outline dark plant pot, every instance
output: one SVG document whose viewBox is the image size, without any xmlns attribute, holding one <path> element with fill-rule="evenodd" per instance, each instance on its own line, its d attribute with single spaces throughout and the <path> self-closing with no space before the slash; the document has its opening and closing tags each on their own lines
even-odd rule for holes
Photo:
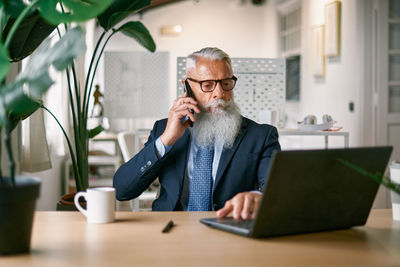
<svg viewBox="0 0 400 267">
<path fill-rule="evenodd" d="M 61 197 L 61 201 L 60 199 L 57 203 L 56 211 L 78 211 L 74 203 L 74 197 L 76 193 L 69 193 L 71 194 L 67 194 Z M 86 200 L 82 197 L 78 199 L 80 203 L 83 208 L 86 209 Z"/>
<path fill-rule="evenodd" d="M 23 176 L 16 177 L 16 187 L 11 186 L 9 178 L 4 178 L 5 182 L 4 184 L 0 184 L 0 254 L 13 254 L 29 252 L 30 248 L 31 233 L 34 213 L 36 200 L 39 196 L 40 190 L 40 180 L 36 178 Z"/>
</svg>

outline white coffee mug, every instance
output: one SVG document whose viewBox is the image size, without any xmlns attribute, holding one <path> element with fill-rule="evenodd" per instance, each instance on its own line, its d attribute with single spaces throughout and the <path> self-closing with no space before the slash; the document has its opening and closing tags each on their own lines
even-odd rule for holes
<svg viewBox="0 0 400 267">
<path fill-rule="evenodd" d="M 400 195 L 394 192 L 391 192 L 392 208 L 393 219 L 396 220 L 400 220 Z M 396 184 L 400 184 L 400 161 L 393 161 L 391 165 L 390 166 L 390 179 L 392 183 Z"/>
<path fill-rule="evenodd" d="M 87 222 L 92 223 L 107 223 L 115 221 L 115 188 L 111 187 L 98 187 L 96 188 L 90 188 L 85 192 L 79 192 L 75 195 L 74 200 L 75 205 L 81 213 L 82 212 L 87 218 Z M 87 210 L 83 209 L 79 202 L 79 197 L 85 197 L 87 204 Z"/>
</svg>

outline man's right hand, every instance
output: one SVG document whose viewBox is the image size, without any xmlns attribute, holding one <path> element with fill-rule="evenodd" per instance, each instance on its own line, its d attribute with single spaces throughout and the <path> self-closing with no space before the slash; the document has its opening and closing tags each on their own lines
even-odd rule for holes
<svg viewBox="0 0 400 267">
<path fill-rule="evenodd" d="M 201 113 L 197 106 L 197 102 L 193 98 L 189 97 L 185 94 L 184 95 L 175 100 L 169 112 L 167 124 L 166 128 L 164 132 L 160 137 L 163 144 L 170 146 L 174 144 L 180 137 L 182 137 L 185 131 L 190 125 L 190 121 L 188 120 L 183 123 L 180 121 L 187 115 L 191 121 L 195 123 L 195 118 L 194 114 L 189 111 L 192 110 L 197 113 Z"/>
</svg>

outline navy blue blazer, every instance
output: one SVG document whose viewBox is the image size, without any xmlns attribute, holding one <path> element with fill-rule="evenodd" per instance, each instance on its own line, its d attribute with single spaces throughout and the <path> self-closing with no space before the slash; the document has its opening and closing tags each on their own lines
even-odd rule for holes
<svg viewBox="0 0 400 267">
<path fill-rule="evenodd" d="M 171 211 L 176 210 L 182 193 L 188 155 L 188 150 L 190 146 L 190 132 L 187 128 L 184 134 L 162 158 L 158 159 L 155 143 L 156 139 L 164 132 L 167 120 L 165 119 L 156 122 L 143 149 L 129 161 L 121 166 L 114 175 L 113 184 L 116 189 L 116 196 L 118 200 L 128 200 L 138 197 L 158 176 L 161 187 L 159 197 L 153 203 L 152 210 L 157 211 Z M 272 152 L 280 149 L 277 129 L 270 125 L 257 123 L 249 119 L 242 117 L 242 126 L 232 148 L 223 150 L 217 172 L 212 195 L 213 209 L 217 210 L 223 207 L 226 201 L 230 199 L 238 193 L 253 190 L 262 190 L 264 185 L 270 163 Z"/>
</svg>

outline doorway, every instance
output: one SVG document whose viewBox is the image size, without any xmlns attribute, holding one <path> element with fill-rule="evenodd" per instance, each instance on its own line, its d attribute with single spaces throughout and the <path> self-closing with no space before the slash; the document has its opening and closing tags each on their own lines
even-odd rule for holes
<svg viewBox="0 0 400 267">
<path fill-rule="evenodd" d="M 363 90 L 364 105 L 363 110 L 362 128 L 364 132 L 364 137 L 363 144 L 368 145 L 388 145 L 393 146 L 393 152 L 390 162 L 394 160 L 400 160 L 400 1 L 392 0 L 359 0 L 359 5 L 361 12 L 359 23 L 361 31 L 361 38 L 362 42 L 361 49 L 363 50 L 361 62 L 363 69 L 363 73 L 361 83 Z M 375 208 L 390 208 L 391 204 L 390 195 L 389 191 L 381 186 L 374 205 Z M 385 175 L 389 175 L 388 170 Z"/>
</svg>

